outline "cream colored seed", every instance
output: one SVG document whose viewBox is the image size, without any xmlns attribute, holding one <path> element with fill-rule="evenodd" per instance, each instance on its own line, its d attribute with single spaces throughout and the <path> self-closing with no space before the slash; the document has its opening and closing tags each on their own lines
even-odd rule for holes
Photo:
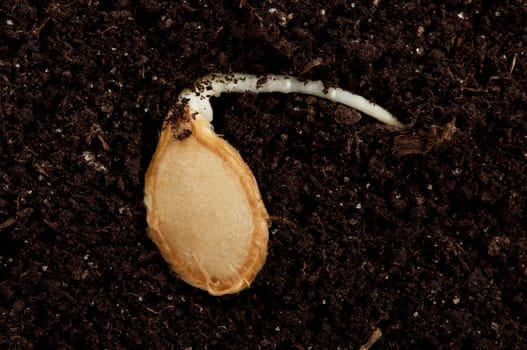
<svg viewBox="0 0 527 350">
<path fill-rule="evenodd" d="M 260 77 L 243 74 L 214 74 L 197 81 L 194 90 L 185 90 L 180 94 L 178 104 L 169 114 L 164 125 L 157 148 L 146 175 L 144 200 L 147 210 L 148 233 L 160 250 L 164 258 L 183 280 L 214 295 L 235 293 L 249 286 L 263 266 L 267 254 L 268 232 L 268 215 L 252 172 L 236 150 L 212 130 L 212 110 L 209 99 L 225 92 L 256 93 L 269 92 L 302 93 L 321 97 L 353 107 L 389 125 L 402 126 L 389 112 L 361 97 L 340 89 L 324 89 L 322 82 L 301 82 L 290 76 L 272 76 Z"/>
</svg>

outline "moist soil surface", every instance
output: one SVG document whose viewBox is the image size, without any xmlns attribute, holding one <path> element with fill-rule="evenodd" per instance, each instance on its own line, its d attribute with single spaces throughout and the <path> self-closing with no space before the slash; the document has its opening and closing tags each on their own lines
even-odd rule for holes
<svg viewBox="0 0 527 350">
<path fill-rule="evenodd" d="M 0 7 L 0 348 L 153 349 L 359 349 L 374 333 L 383 332 L 371 349 L 527 349 L 527 182 L 526 9 L 524 1 L 444 1 L 438 2 L 340 1 L 324 4 L 319 1 L 165 1 L 147 0 L 5 1 Z M 181 90 L 211 72 L 234 72 L 288 74 L 351 90 L 387 108 L 406 125 L 401 129 L 388 127 L 349 108 L 317 98 L 298 95 L 227 95 L 213 100 L 215 131 L 237 148 L 254 172 L 272 221 L 267 263 L 250 288 L 235 295 L 214 297 L 179 280 L 147 235 L 143 197 L 144 177 L 165 118 Z"/>
</svg>

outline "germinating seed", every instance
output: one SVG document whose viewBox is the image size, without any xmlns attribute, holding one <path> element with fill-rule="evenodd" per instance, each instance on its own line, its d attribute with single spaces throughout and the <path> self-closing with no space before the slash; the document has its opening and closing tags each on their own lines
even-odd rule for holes
<svg viewBox="0 0 527 350">
<path fill-rule="evenodd" d="M 353 107 L 389 125 L 400 127 L 401 123 L 386 110 L 362 97 L 338 88 L 325 89 L 320 81 L 300 81 L 293 77 L 276 75 L 258 76 L 243 74 L 212 74 L 197 81 L 193 90 L 185 90 L 180 94 L 177 106 L 170 111 L 166 120 L 153 158 L 146 174 L 144 200 L 147 210 L 148 233 L 159 249 L 165 259 L 184 281 L 213 295 L 235 293 L 249 286 L 264 264 L 267 253 L 269 217 L 262 200 L 257 183 L 251 171 L 238 152 L 228 143 L 214 132 L 211 125 L 212 117 L 211 97 L 226 93 L 268 93 L 273 92 L 309 94 Z"/>
</svg>

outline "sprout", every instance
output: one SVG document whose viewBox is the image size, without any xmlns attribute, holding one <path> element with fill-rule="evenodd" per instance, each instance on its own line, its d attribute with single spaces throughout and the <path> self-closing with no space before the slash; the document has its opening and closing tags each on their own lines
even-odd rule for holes
<svg viewBox="0 0 527 350">
<path fill-rule="evenodd" d="M 211 97 L 218 97 L 223 93 L 274 93 L 278 92 L 283 93 L 297 93 L 311 95 L 323 98 L 352 107 L 386 124 L 398 127 L 403 126 L 390 112 L 360 96 L 339 88 L 331 88 L 325 89 L 321 81 L 300 81 L 296 78 L 288 76 L 278 75 L 259 76 L 244 74 L 211 74 L 199 80 L 195 84 L 196 88 L 193 90 L 186 90 L 182 91 L 179 97 L 180 101 L 188 104 L 191 113 L 198 113 L 210 122 L 213 118 L 212 108 L 209 101 Z"/>
<path fill-rule="evenodd" d="M 253 93 L 276 92 L 310 94 L 353 107 L 389 125 L 400 127 L 401 123 L 385 110 L 361 97 L 339 88 L 325 89 L 321 82 L 310 81 L 302 82 L 293 77 L 272 75 L 261 77 L 242 74 L 213 74 L 200 79 L 193 90 L 183 90 L 179 97 L 177 106 L 170 111 L 166 120 L 154 155 L 145 177 L 145 203 L 147 210 L 148 233 L 159 249 L 165 259 L 184 281 L 213 295 L 235 293 L 249 286 L 263 266 L 267 253 L 269 217 L 262 200 L 257 183 L 250 169 L 235 149 L 211 129 L 212 109 L 209 99 L 224 92 Z"/>
</svg>

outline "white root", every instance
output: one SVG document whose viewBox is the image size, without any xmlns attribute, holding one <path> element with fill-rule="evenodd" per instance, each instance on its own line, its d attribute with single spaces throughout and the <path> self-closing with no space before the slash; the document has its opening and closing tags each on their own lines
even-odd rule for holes
<svg viewBox="0 0 527 350">
<path fill-rule="evenodd" d="M 191 113 L 198 113 L 211 122 L 213 118 L 213 112 L 210 103 L 210 97 L 217 97 L 223 93 L 293 93 L 307 94 L 319 97 L 354 108 L 386 124 L 398 127 L 404 126 L 390 112 L 360 96 L 339 88 L 324 88 L 322 81 L 301 81 L 294 77 L 283 75 L 273 75 L 259 76 L 247 74 L 234 73 L 230 74 L 210 74 L 200 79 L 196 82 L 194 90 L 187 89 L 182 91 L 178 99 L 184 105 L 188 105 Z"/>
</svg>

